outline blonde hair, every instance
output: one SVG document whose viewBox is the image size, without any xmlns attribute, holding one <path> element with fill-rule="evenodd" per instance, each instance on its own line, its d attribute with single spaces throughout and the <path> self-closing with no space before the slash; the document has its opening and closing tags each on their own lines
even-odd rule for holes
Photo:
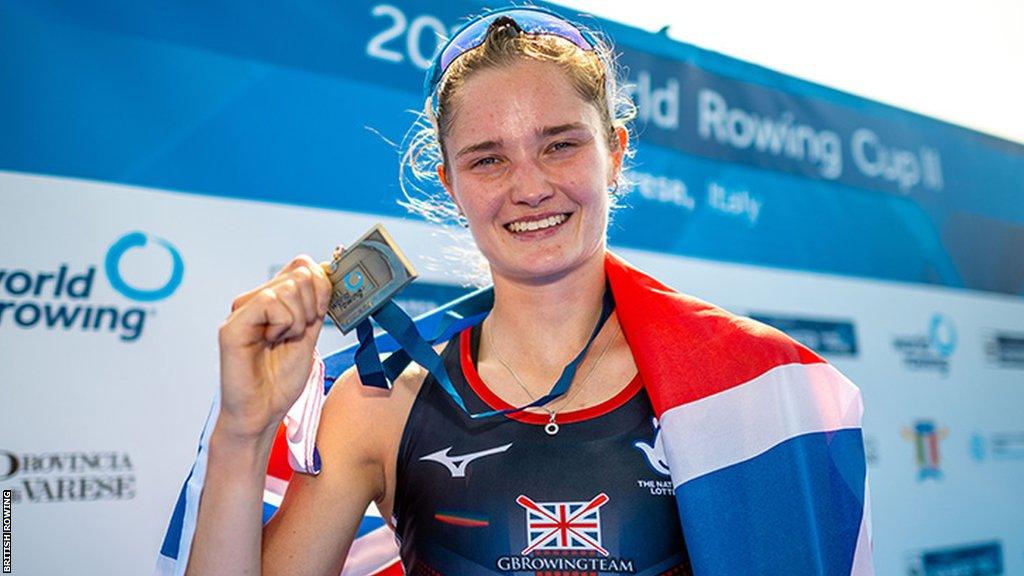
<svg viewBox="0 0 1024 576">
<path fill-rule="evenodd" d="M 400 185 L 405 199 L 399 202 L 410 211 L 430 221 L 444 225 L 466 225 L 457 207 L 441 186 L 437 174 L 437 164 L 447 164 L 446 140 L 458 111 L 454 97 L 472 76 L 481 71 L 509 66 L 524 59 L 553 63 L 559 66 L 581 98 L 597 109 L 609 150 L 617 150 L 620 145 L 617 129 L 625 126 L 636 117 L 636 108 L 620 84 L 613 52 L 605 41 L 598 39 L 594 50 L 586 51 L 567 40 L 554 35 L 525 33 L 509 18 L 498 18 L 490 27 L 483 43 L 456 58 L 445 72 L 436 89 L 436 113 L 433 98 L 428 97 L 423 111 L 410 128 L 403 143 Z M 628 189 L 629 183 L 624 170 L 620 170 L 614 193 L 609 203 L 613 211 L 619 207 L 619 199 Z M 475 250 L 462 246 L 455 257 L 463 260 Z M 632 156 L 632 147 L 627 146 L 626 154 Z M 480 271 L 475 269 L 470 273 L 477 276 Z M 590 31 L 592 38 L 600 37 Z"/>
</svg>

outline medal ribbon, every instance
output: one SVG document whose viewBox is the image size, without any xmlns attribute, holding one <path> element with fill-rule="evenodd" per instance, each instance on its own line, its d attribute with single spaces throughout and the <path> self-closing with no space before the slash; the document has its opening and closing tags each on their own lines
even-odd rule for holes
<svg viewBox="0 0 1024 576">
<path fill-rule="evenodd" d="M 357 325 L 358 346 L 354 353 L 354 361 L 363 384 L 389 390 L 395 380 L 411 362 L 416 362 L 430 373 L 457 405 L 472 418 L 482 418 L 516 412 L 545 405 L 564 394 L 569 388 L 579 366 L 600 331 L 614 310 L 615 304 L 610 289 L 606 286 L 602 301 L 601 314 L 584 348 L 563 370 L 561 375 L 548 393 L 529 404 L 509 409 L 470 413 L 462 397 L 452 384 L 442 359 L 431 345 L 446 341 L 465 328 L 475 325 L 486 317 L 493 305 L 493 287 L 479 290 L 451 303 L 442 310 L 435 326 L 423 328 L 432 336 L 425 339 L 410 316 L 390 300 L 370 316 L 385 330 L 390 339 L 383 337 L 375 338 L 369 317 Z M 382 364 L 379 356 L 382 351 L 394 351 Z"/>
</svg>

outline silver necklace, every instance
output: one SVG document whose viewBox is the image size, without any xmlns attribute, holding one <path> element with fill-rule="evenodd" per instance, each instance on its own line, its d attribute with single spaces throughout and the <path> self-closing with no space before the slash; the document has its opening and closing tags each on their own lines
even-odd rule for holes
<svg viewBox="0 0 1024 576">
<path fill-rule="evenodd" d="M 617 324 L 616 330 L 606 343 L 599 355 L 575 390 L 570 393 L 561 404 L 562 407 L 567 407 L 588 381 L 605 354 L 609 350 L 612 343 L 618 336 Z M 488 341 L 498 361 L 512 376 L 515 381 L 533 403 L 536 399 L 516 373 L 503 358 L 494 343 L 492 331 L 488 331 Z M 560 427 L 556 420 L 559 410 L 542 406 L 538 406 L 549 414 L 549 421 L 543 428 L 548 435 L 553 436 L 559 432 Z"/>
</svg>

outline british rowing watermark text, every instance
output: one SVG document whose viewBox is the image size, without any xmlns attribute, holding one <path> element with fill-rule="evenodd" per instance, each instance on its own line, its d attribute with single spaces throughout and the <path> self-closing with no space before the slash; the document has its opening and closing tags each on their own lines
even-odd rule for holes
<svg viewBox="0 0 1024 576">
<path fill-rule="evenodd" d="M 12 490 L 6 489 L 2 491 L 2 538 L 3 554 L 2 573 L 12 573 Z"/>
</svg>

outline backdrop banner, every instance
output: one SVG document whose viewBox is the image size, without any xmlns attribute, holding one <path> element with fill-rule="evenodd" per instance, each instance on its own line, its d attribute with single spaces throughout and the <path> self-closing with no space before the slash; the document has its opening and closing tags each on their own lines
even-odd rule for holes
<svg viewBox="0 0 1024 576">
<path fill-rule="evenodd" d="M 400 143 L 423 104 L 422 75 L 441 39 L 481 2 L 336 2 L 305 0 L 267 7 L 219 1 L 193 5 L 171 2 L 85 4 L 13 0 L 0 9 L 0 271 L 0 488 L 12 492 L 12 565 L 14 574 L 150 573 L 218 383 L 216 334 L 234 296 L 266 280 L 299 252 L 326 260 L 336 244 L 350 242 L 376 222 L 384 222 L 422 275 L 398 299 L 414 315 L 468 291 L 443 253 L 468 239 L 413 218 L 397 204 Z M 814 84 L 621 24 L 580 17 L 615 39 L 639 115 L 631 191 L 611 224 L 611 244 L 618 253 L 674 288 L 778 327 L 824 356 L 862 389 L 877 573 L 883 575 L 1024 574 L 1024 493 L 1024 300 L 1024 146 Z M 325 354 L 350 342 L 329 326 L 319 344 Z"/>
</svg>

